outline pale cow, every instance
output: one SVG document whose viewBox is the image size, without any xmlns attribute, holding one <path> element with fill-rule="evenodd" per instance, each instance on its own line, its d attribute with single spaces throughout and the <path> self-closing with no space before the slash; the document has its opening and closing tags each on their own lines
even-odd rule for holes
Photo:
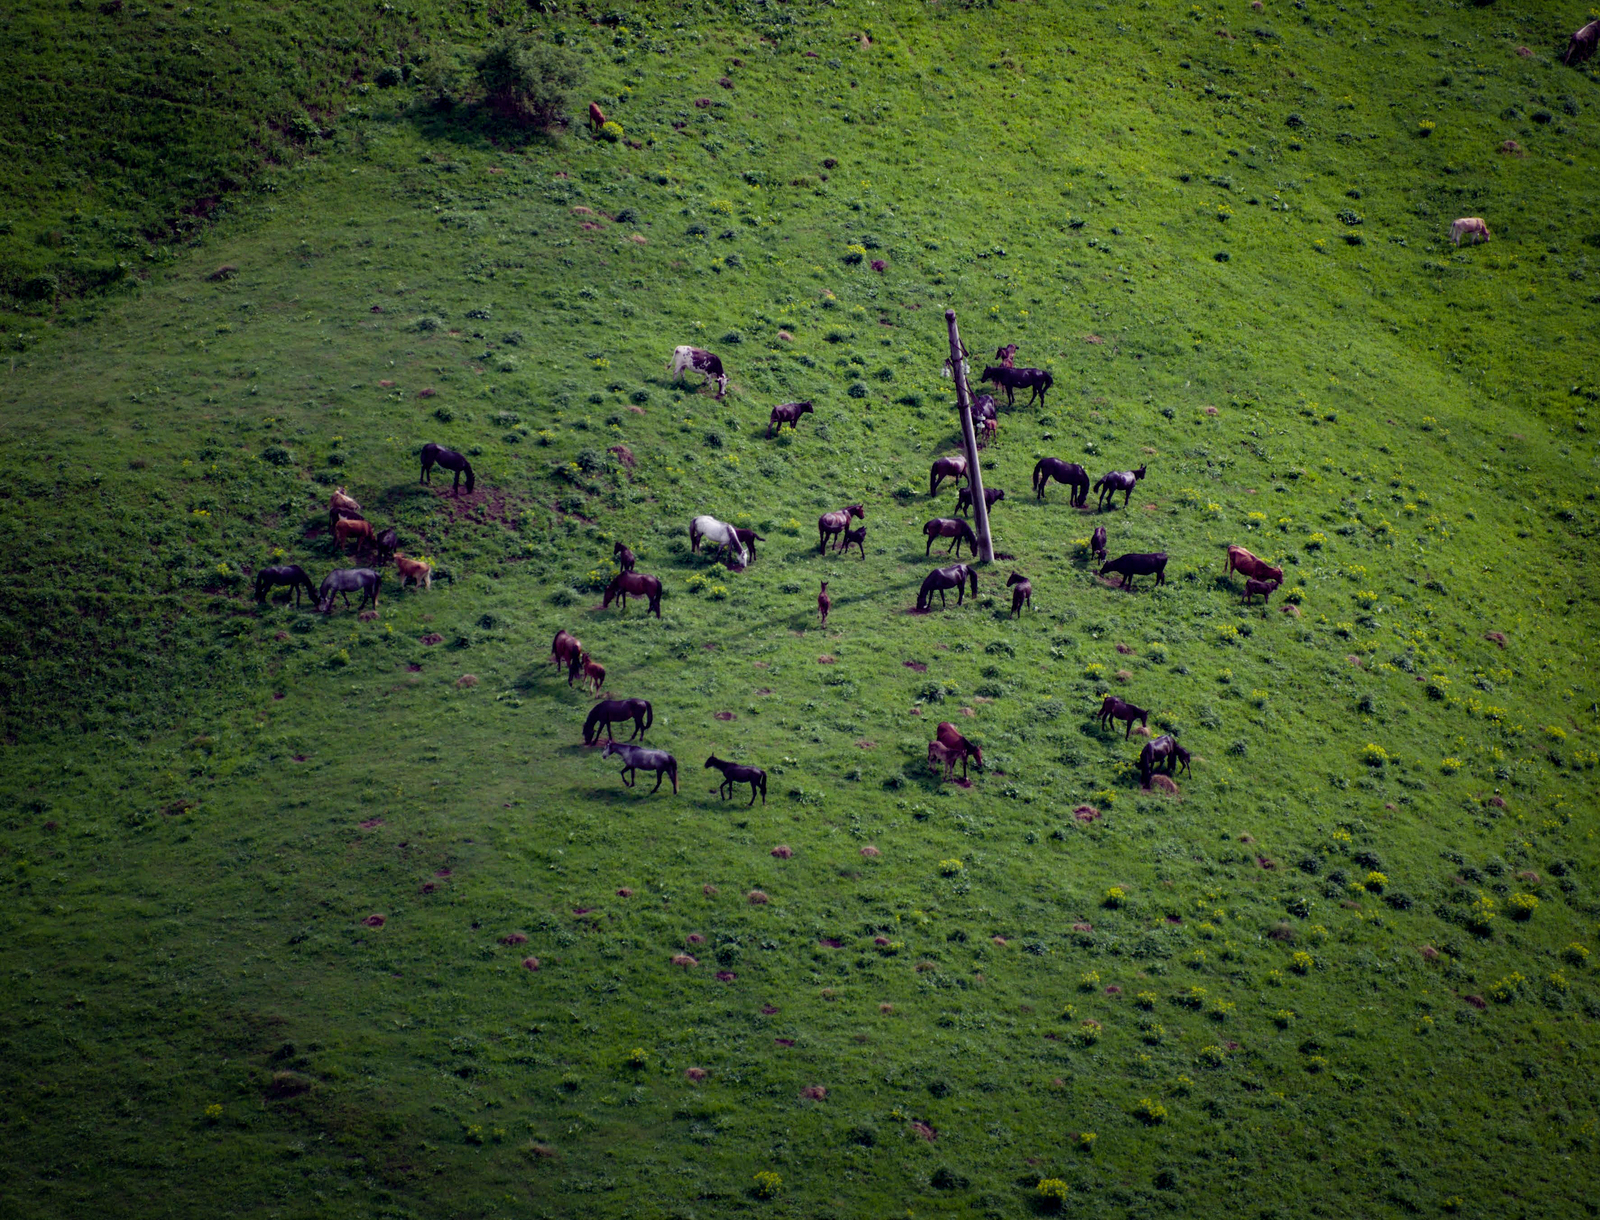
<svg viewBox="0 0 1600 1220">
<path fill-rule="evenodd" d="M 1454 244 L 1459 247 L 1463 238 L 1469 238 L 1469 244 L 1490 240 L 1491 235 L 1485 221 L 1480 218 L 1461 218 L 1454 221 L 1451 227 L 1451 237 Z"/>
</svg>

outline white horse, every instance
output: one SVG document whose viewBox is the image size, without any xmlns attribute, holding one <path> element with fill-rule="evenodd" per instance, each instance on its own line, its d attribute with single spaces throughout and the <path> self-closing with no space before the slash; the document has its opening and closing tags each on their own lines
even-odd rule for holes
<svg viewBox="0 0 1600 1220">
<path fill-rule="evenodd" d="M 718 545 L 725 551 L 730 549 L 737 554 L 739 568 L 748 565 L 744 547 L 733 526 L 708 515 L 699 515 L 690 522 L 691 551 L 698 552 L 701 538 Z"/>
</svg>

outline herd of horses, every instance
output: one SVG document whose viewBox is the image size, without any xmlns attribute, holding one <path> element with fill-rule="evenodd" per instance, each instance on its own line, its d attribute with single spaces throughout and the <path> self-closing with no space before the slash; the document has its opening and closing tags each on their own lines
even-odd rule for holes
<svg viewBox="0 0 1600 1220">
<path fill-rule="evenodd" d="M 653 721 L 653 706 L 644 699 L 602 699 L 592 706 L 583 724 L 585 746 L 607 739 L 603 757 L 621 757 L 623 785 L 633 787 L 639 770 L 656 772 L 655 793 L 667 779 L 678 792 L 677 762 L 669 752 L 644 747 L 642 740 Z M 1031 481 L 1035 499 L 1042 502 L 1051 480 L 1069 487 L 1069 506 L 1086 510 L 1089 491 L 1097 491 L 1096 513 L 1116 509 L 1115 494 L 1122 493 L 1124 511 L 1148 467 L 1106 472 L 1094 481 L 1081 464 L 1046 456 L 1036 463 Z M 929 471 L 929 497 L 948 479 L 957 489 L 956 516 L 931 518 L 922 526 L 927 557 L 935 539 L 950 539 L 945 555 L 958 559 L 964 543 L 975 560 L 979 541 L 966 517 L 974 499 L 967 456 L 947 455 L 934 460 Z M 702 513 L 689 526 L 690 552 L 714 549 L 735 571 L 756 560 L 755 542 L 766 540 L 753 531 Z M 1121 588 L 1133 592 L 1137 576 L 1153 576 L 1156 586 L 1164 585 L 1167 553 L 1127 553 L 1109 560 L 1106 527 L 1096 527 L 1090 540 L 1090 553 L 1100 561 L 1099 576 L 1119 575 Z M 1015 343 L 997 350 L 999 364 L 985 368 L 981 381 L 1005 392 L 1009 406 L 1019 388 L 1033 391 L 1029 404 L 1042 403 L 1053 382 L 1048 371 L 1014 367 Z M 957 606 L 978 593 L 978 571 L 972 562 L 958 562 L 931 570 L 920 584 L 915 611 L 930 612 L 935 593 L 944 609 L 948 590 L 957 592 Z M 628 594 L 647 598 L 648 611 L 660 618 L 661 580 L 634 571 L 635 555 L 619 540 L 612 551 L 620 571 L 605 591 L 603 608 L 618 598 L 624 611 Z M 866 521 L 865 505 L 851 504 L 821 515 L 817 521 L 819 553 L 842 553 L 855 546 L 864 560 L 866 525 L 851 529 L 851 521 Z M 959 761 L 965 783 L 969 761 L 983 771 L 982 752 L 949 722 L 940 722 L 928 750 L 928 762 L 950 780 Z M 549 661 L 568 670 L 569 686 L 581 676 L 598 697 L 605 674 L 574 636 L 562 629 L 555 637 Z M 1156 774 L 1189 770 L 1191 754 L 1168 733 L 1146 741 L 1138 758 L 1142 785 L 1148 788 Z M 1284 573 L 1238 546 L 1229 546 L 1226 571 L 1246 576 L 1245 603 L 1260 595 L 1270 599 Z M 737 784 L 751 784 L 751 806 L 759 794 L 765 805 L 767 776 L 762 768 L 718 758 L 713 752 L 704 765 L 722 771 L 719 798 L 728 800 Z M 695 370 L 716 386 L 718 400 L 727 392 L 727 376 L 720 358 L 699 348 L 677 347 L 670 366 L 675 378 Z M 1136 720 L 1148 738 L 1148 711 L 1107 694 L 1096 716 L 1103 726 L 1120 719 L 1129 738 Z M 811 400 L 780 404 L 770 411 L 767 438 L 787 424 L 796 432 L 802 415 L 815 413 Z M 1024 608 L 1032 608 L 1033 585 L 1022 572 L 1012 571 L 1005 584 L 1012 594 L 1011 616 L 1020 618 Z M 996 402 L 990 395 L 969 395 L 980 434 L 995 438 Z M 824 580 L 817 595 L 819 622 L 825 627 L 833 602 Z M 987 509 L 1006 498 L 1003 489 L 984 489 Z M 628 740 L 616 742 L 612 725 L 633 723 Z"/>
</svg>

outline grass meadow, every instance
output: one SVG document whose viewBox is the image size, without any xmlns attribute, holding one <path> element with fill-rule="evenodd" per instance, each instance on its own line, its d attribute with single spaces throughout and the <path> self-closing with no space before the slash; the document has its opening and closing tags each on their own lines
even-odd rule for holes
<svg viewBox="0 0 1600 1220">
<path fill-rule="evenodd" d="M 139 218 L 188 189 L 160 164 L 69 147 L 8 125 L 46 151 L 6 170 L 0 705 L 0 1196 L 7 1216 L 628 1217 L 950 1215 L 1591 1216 L 1597 1207 L 1597 639 L 1594 325 L 1600 294 L 1596 75 L 1559 62 L 1582 13 L 1532 5 L 841 3 L 659 5 L 372 18 L 328 4 L 322 76 L 270 58 L 299 39 L 236 6 L 29 6 L 7 29 L 59 28 L 58 64 L 93 64 L 104 20 L 170 22 L 126 72 L 154 87 L 193 19 L 237 21 L 261 45 L 226 113 L 198 110 L 183 147 L 235 186 L 195 224 L 152 237 Z M 953 489 L 927 496 L 928 464 L 959 447 L 943 312 L 953 307 L 978 367 L 1003 342 L 1055 377 L 1046 404 L 1005 409 L 983 462 L 997 551 L 973 601 L 915 615 L 923 521 L 953 514 Z M 579 66 L 573 115 L 594 98 L 621 131 L 516 138 L 470 106 L 431 103 L 441 71 L 517 19 Z M 436 568 L 431 591 L 401 590 L 389 568 L 375 616 L 253 601 L 252 572 L 274 561 L 340 568 L 325 512 L 337 486 Z M 649 742 L 678 758 L 680 794 L 628 788 L 578 733 L 591 700 L 544 659 L 565 627 L 608 669 L 605 694 L 653 701 Z M 1138 747 L 1092 718 L 1106 692 L 1134 701 L 1195 755 L 1175 794 L 1139 788 Z M 1028 484 L 1046 454 L 1102 471 L 1147 466 L 1127 509 L 1081 510 Z M 618 539 L 667 587 L 661 619 L 599 608 Z M 1104 524 L 1111 552 L 1166 550 L 1167 583 L 1126 592 L 1097 577 L 1087 539 Z M 765 540 L 744 572 L 688 550 L 696 513 L 756 528 Z M 927 741 L 945 719 L 984 748 L 966 788 L 928 770 Z M 1284 566 L 1284 588 L 1250 607 L 1222 567 L 1230 542 Z M 732 380 L 724 402 L 665 368 L 680 342 L 721 354 Z M 865 558 L 817 552 L 816 516 L 864 502 Z M 768 801 L 718 800 L 710 753 L 766 767 Z M 315 134 L 261 150 L 240 114 L 267 130 L 280 92 L 310 109 Z M 424 441 L 470 454 L 476 491 L 416 481 Z M 101 282 L 51 263 L 77 232 L 89 263 L 123 240 L 138 258 Z M 813 399 L 796 432 L 765 437 L 770 407 Z M 1452 247 L 1455 217 L 1483 216 L 1491 242 Z M 1006 573 L 1032 580 L 1034 608 L 1011 618 Z"/>
</svg>

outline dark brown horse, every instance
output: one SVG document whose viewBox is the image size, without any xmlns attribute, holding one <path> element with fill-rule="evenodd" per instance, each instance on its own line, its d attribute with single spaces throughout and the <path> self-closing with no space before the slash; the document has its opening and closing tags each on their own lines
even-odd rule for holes
<svg viewBox="0 0 1600 1220">
<path fill-rule="evenodd" d="M 958 489 L 956 511 L 963 516 L 971 509 L 973 502 L 971 485 Z M 995 503 L 1003 499 L 1005 495 L 1004 489 L 990 488 L 985 488 L 984 493 L 986 508 L 992 509 Z"/>
<path fill-rule="evenodd" d="M 1007 580 L 1007 586 L 1012 588 L 1012 614 L 1019 619 L 1021 609 L 1025 602 L 1031 609 L 1032 583 L 1020 573 L 1013 570 Z"/>
<path fill-rule="evenodd" d="M 641 699 L 622 699 L 618 700 L 604 700 L 594 705 L 586 718 L 583 728 L 583 737 L 585 745 L 594 744 L 603 728 L 609 739 L 614 741 L 611 724 L 630 720 L 634 721 L 634 730 L 628 740 L 641 739 L 653 722 L 653 710 L 649 701 Z"/>
<path fill-rule="evenodd" d="M 573 683 L 580 671 L 584 650 L 581 641 L 563 629 L 559 629 L 553 640 L 551 654 L 548 660 L 558 667 L 566 666 L 569 674 L 569 687 Z"/>
<path fill-rule="evenodd" d="M 1111 571 L 1122 575 L 1122 588 L 1133 591 L 1133 577 L 1141 575 L 1155 575 L 1157 586 L 1165 583 L 1164 571 L 1168 558 L 1165 552 L 1155 553 L 1130 553 L 1122 555 L 1116 560 L 1103 563 L 1098 575 L 1104 576 Z"/>
<path fill-rule="evenodd" d="M 962 604 L 967 584 L 970 580 L 972 595 L 977 596 L 977 571 L 968 564 L 958 564 L 931 571 L 921 584 L 915 607 L 920 611 L 931 608 L 931 594 L 937 591 L 941 598 L 941 608 L 945 607 L 945 591 L 954 587 L 958 592 L 958 606 Z"/>
<path fill-rule="evenodd" d="M 945 478 L 952 478 L 958 485 L 961 481 L 969 479 L 966 458 L 962 456 L 948 456 L 937 459 L 930 466 L 930 496 L 936 494 L 939 486 Z"/>
<path fill-rule="evenodd" d="M 1103 562 L 1107 555 L 1107 531 L 1103 526 L 1096 528 L 1091 538 L 1090 545 L 1091 553 Z"/>
<path fill-rule="evenodd" d="M 613 553 L 621 571 L 630 572 L 634 570 L 636 559 L 632 550 L 620 541 L 615 541 Z"/>
<path fill-rule="evenodd" d="M 819 517 L 818 522 L 820 550 L 826 553 L 827 543 L 832 537 L 843 532 L 847 529 L 851 518 L 864 519 L 864 505 L 854 504 L 833 512 L 826 513 Z"/>
<path fill-rule="evenodd" d="M 1112 719 L 1122 720 L 1126 722 L 1125 741 L 1131 734 L 1132 723 L 1137 719 L 1146 729 L 1148 724 L 1148 710 L 1139 708 L 1112 695 L 1107 695 L 1096 716 L 1103 727 L 1107 727 Z"/>
<path fill-rule="evenodd" d="M 1190 753 L 1176 742 L 1172 735 L 1164 735 L 1147 742 L 1143 747 L 1139 760 L 1142 787 L 1149 788 L 1153 773 L 1164 765 L 1168 776 L 1174 776 L 1179 769 L 1190 771 Z"/>
<path fill-rule="evenodd" d="M 304 570 L 297 565 L 266 566 L 257 572 L 255 584 L 255 600 L 259 602 L 267 600 L 270 590 L 276 585 L 286 585 L 292 587 L 294 604 L 299 607 L 302 588 L 314 605 L 317 600 L 317 592 Z"/>
<path fill-rule="evenodd" d="M 654 612 L 659 620 L 661 613 L 662 583 L 658 577 L 629 571 L 618 573 L 605 590 L 602 608 L 608 608 L 614 598 L 621 598 L 621 611 L 625 613 L 628 595 L 647 597 L 647 613 Z"/>
<path fill-rule="evenodd" d="M 723 779 L 719 787 L 719 799 L 731 798 L 733 787 L 739 783 L 750 783 L 752 790 L 749 806 L 753 806 L 758 790 L 764 806 L 767 798 L 767 772 L 759 767 L 743 765 L 719 759 L 713 753 L 705 762 L 705 768 L 718 768 L 722 773 Z"/>
<path fill-rule="evenodd" d="M 977 539 L 970 526 L 965 520 L 958 519 L 933 519 L 924 524 L 923 530 L 928 540 L 925 549 L 925 556 L 931 553 L 931 543 L 936 538 L 953 538 L 953 542 L 947 550 L 947 555 L 953 551 L 958 557 L 961 544 L 964 540 L 969 547 L 971 554 L 975 556 Z"/>
<path fill-rule="evenodd" d="M 1033 472 L 1033 487 L 1037 499 L 1043 499 L 1046 485 L 1052 479 L 1069 486 L 1069 504 L 1076 507 L 1084 505 L 1090 486 L 1091 480 L 1086 471 L 1081 465 L 1052 457 L 1045 457 L 1037 463 Z"/>
<path fill-rule="evenodd" d="M 862 561 L 865 557 L 864 541 L 868 528 L 864 525 L 853 530 L 845 530 L 837 547 L 837 551 L 847 553 L 850 546 L 855 545 L 858 549 Z"/>
<path fill-rule="evenodd" d="M 773 408 L 770 415 L 767 439 L 771 438 L 775 427 L 780 434 L 784 423 L 790 424 L 792 431 L 797 431 L 798 421 L 801 415 L 814 412 L 812 402 L 808 400 L 778 405 Z"/>
<path fill-rule="evenodd" d="M 421 452 L 421 473 L 420 482 L 431 484 L 432 470 L 435 464 L 454 474 L 452 494 L 459 496 L 461 477 L 464 472 L 467 482 L 466 490 L 470 496 L 475 488 L 475 473 L 469 461 L 460 453 L 431 442 L 423 446 Z"/>
</svg>

